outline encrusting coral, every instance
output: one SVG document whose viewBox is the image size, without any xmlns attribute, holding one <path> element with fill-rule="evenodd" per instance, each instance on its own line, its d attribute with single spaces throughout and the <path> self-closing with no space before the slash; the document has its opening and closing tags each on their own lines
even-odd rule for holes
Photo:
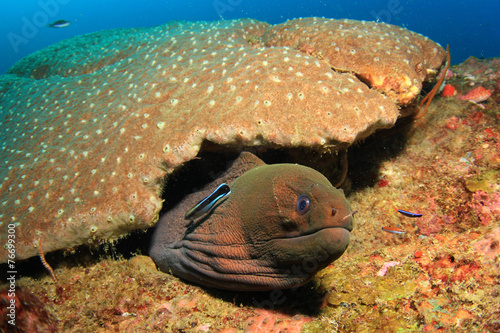
<svg viewBox="0 0 500 333">
<path fill-rule="evenodd" d="M 153 28 L 111 30 L 72 38 L 34 53 L 15 64 L 0 80 L 0 197 L 0 225 L 3 231 L 10 225 L 16 226 L 17 260 L 38 254 L 38 239 L 42 241 L 45 252 L 68 248 L 93 240 L 112 239 L 133 230 L 153 226 L 163 205 L 160 194 L 165 176 L 185 162 L 195 157 L 204 141 L 235 147 L 310 147 L 318 151 L 336 151 L 368 136 L 378 129 L 391 127 L 400 115 L 399 108 L 412 104 L 419 94 L 423 81 L 433 79 L 446 56 L 442 47 L 426 38 L 402 28 L 381 23 L 309 18 L 273 26 L 249 19 L 213 22 L 174 22 Z M 8 254 L 3 246 L 0 250 L 0 261 L 5 262 Z M 5 243 L 7 233 L 2 231 L 0 241 Z"/>
</svg>

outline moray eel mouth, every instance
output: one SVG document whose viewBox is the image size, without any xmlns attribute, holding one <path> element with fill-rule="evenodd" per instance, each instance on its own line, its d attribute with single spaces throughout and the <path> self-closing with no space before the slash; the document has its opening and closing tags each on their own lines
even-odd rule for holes
<svg viewBox="0 0 500 333">
<path fill-rule="evenodd" d="M 282 240 L 292 240 L 292 244 L 300 243 L 296 245 L 304 244 L 311 241 L 315 242 L 315 247 L 323 247 L 325 248 L 334 247 L 336 251 L 340 248 L 346 249 L 349 243 L 350 237 L 350 231 L 352 231 L 352 225 L 350 228 L 338 226 L 332 227 L 327 227 L 316 230 L 302 235 L 285 238 L 282 238 Z"/>
<path fill-rule="evenodd" d="M 342 219 L 341 225 L 329 226 L 322 227 L 318 228 L 308 231 L 296 236 L 288 237 L 289 238 L 294 238 L 307 237 L 329 229 L 343 229 L 347 231 L 347 236 L 353 229 L 353 218 L 352 216 L 357 212 L 355 211 L 347 215 Z"/>
<path fill-rule="evenodd" d="M 277 252 L 281 255 L 277 256 L 277 261 L 286 265 L 315 261 L 317 265 L 316 271 L 327 266 L 333 261 L 337 259 L 344 253 L 348 246 L 350 239 L 350 232 L 353 228 L 353 220 L 351 216 L 344 225 L 338 226 L 329 226 L 313 230 L 296 236 L 281 238 L 276 238 L 268 240 L 266 246 L 269 253 L 273 254 Z"/>
</svg>

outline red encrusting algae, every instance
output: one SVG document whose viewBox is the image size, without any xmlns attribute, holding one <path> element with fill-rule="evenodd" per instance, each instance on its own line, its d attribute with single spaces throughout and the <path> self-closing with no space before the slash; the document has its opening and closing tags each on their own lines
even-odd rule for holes
<svg viewBox="0 0 500 333">
<path fill-rule="evenodd" d="M 455 95 L 456 94 L 456 90 L 454 86 L 450 84 L 446 84 L 443 89 L 442 92 L 442 96 L 445 97 L 450 97 Z"/>
<path fill-rule="evenodd" d="M 473 89 L 466 94 L 456 97 L 460 100 L 465 100 L 474 102 L 479 103 L 485 101 L 492 95 L 491 91 L 481 86 L 480 86 Z"/>
</svg>

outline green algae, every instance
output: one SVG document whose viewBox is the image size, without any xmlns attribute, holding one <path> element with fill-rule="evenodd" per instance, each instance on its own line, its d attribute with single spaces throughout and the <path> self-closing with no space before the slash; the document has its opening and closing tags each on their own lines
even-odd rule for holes
<svg viewBox="0 0 500 333">
<path fill-rule="evenodd" d="M 475 177 L 470 178 L 465 181 L 465 185 L 467 189 L 471 192 L 483 191 L 489 194 L 489 193 L 493 192 L 494 188 L 498 189 L 499 185 L 500 177 L 500 170 L 488 170 Z"/>
</svg>

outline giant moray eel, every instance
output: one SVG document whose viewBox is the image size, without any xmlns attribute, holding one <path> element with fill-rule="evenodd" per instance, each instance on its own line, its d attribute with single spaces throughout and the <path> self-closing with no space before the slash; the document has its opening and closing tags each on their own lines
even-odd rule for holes
<svg viewBox="0 0 500 333">
<path fill-rule="evenodd" d="M 182 278 L 205 286 L 231 290 L 266 290 L 290 288 L 302 285 L 309 281 L 317 271 L 325 267 L 342 255 L 349 243 L 349 234 L 353 226 L 353 213 L 341 190 L 334 188 L 322 174 L 310 168 L 294 164 L 278 164 L 268 165 L 250 153 L 243 152 L 223 175 L 206 186 L 204 190 L 189 195 L 174 208 L 161 217 L 154 234 L 150 255 L 162 271 L 172 273 Z M 231 191 L 227 196 L 219 195 L 220 199 L 205 213 L 191 221 L 185 219 L 186 213 L 211 194 L 222 183 L 228 184 Z"/>
</svg>

